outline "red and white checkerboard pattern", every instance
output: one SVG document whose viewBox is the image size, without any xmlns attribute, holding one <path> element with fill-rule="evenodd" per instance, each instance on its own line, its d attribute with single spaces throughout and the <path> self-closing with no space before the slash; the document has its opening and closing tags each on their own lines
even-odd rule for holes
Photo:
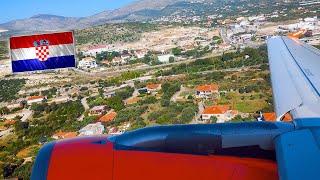
<svg viewBox="0 0 320 180">
<path fill-rule="evenodd" d="M 41 61 L 46 61 L 49 57 L 49 46 L 39 46 L 34 48 L 36 48 L 36 57 Z"/>
</svg>

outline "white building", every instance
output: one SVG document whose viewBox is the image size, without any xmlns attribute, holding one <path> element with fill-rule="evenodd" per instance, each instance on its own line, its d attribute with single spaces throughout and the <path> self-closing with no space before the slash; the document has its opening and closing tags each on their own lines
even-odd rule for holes
<svg viewBox="0 0 320 180">
<path fill-rule="evenodd" d="M 139 59 L 144 58 L 144 57 L 147 53 L 147 51 L 145 50 L 137 50 L 135 53 L 136 57 Z"/>
<path fill-rule="evenodd" d="M 212 96 L 214 94 L 218 95 L 219 93 L 219 86 L 215 84 L 208 84 L 204 85 L 200 85 L 196 87 L 196 97 L 199 98 L 208 98 Z"/>
<path fill-rule="evenodd" d="M 201 115 L 201 119 L 204 121 L 208 121 L 209 120 L 214 116 L 217 118 L 217 122 L 219 123 L 223 123 L 227 121 L 229 121 L 233 118 L 238 114 L 238 111 L 232 110 L 229 109 L 231 108 L 227 105 L 218 105 L 214 106 L 210 106 L 205 108 Z"/>
<path fill-rule="evenodd" d="M 100 122 L 93 124 L 89 124 L 83 128 L 79 131 L 79 136 L 89 136 L 98 135 L 102 135 L 105 129 L 101 122 Z"/>
<path fill-rule="evenodd" d="M 162 63 L 169 63 L 169 61 L 170 57 L 174 57 L 175 56 L 171 54 L 167 54 L 165 55 L 160 55 L 158 56 L 158 60 Z"/>
<path fill-rule="evenodd" d="M 79 60 L 78 67 L 78 68 L 82 69 L 86 69 L 97 68 L 97 64 L 95 59 L 91 57 L 87 57 L 85 58 L 80 61 Z"/>
</svg>

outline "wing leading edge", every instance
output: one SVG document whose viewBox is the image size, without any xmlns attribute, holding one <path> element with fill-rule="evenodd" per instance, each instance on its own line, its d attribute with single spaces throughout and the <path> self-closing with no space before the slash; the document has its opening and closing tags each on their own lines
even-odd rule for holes
<svg viewBox="0 0 320 180">
<path fill-rule="evenodd" d="M 268 40 L 268 52 L 270 68 L 276 115 L 277 113 L 278 120 L 289 111 L 294 119 L 300 118 L 306 118 L 319 117 L 320 113 L 320 51 L 312 46 L 305 44 L 298 40 L 285 37 L 273 37 Z"/>
</svg>

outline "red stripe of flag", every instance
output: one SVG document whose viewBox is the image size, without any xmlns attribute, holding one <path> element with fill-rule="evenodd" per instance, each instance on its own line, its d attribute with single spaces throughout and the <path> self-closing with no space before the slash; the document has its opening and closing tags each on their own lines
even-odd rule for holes
<svg viewBox="0 0 320 180">
<path fill-rule="evenodd" d="M 59 33 L 43 34 L 26 36 L 12 37 L 10 39 L 10 49 L 28 48 L 33 47 L 34 47 L 34 42 L 36 41 L 45 40 L 49 41 L 49 45 L 69 44 L 72 44 L 73 42 L 73 33 L 71 32 L 63 32 Z"/>
</svg>

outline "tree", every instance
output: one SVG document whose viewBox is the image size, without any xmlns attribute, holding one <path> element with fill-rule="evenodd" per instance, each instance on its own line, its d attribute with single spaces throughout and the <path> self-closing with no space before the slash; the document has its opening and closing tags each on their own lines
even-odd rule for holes
<svg viewBox="0 0 320 180">
<path fill-rule="evenodd" d="M 176 59 L 172 56 L 170 57 L 169 58 L 169 63 L 173 63 L 175 60 Z"/>
<path fill-rule="evenodd" d="M 212 124 L 217 123 L 217 119 L 218 120 L 216 116 L 211 116 L 210 120 L 210 124 L 211 122 Z"/>
<path fill-rule="evenodd" d="M 177 56 L 181 55 L 182 50 L 178 47 L 176 47 L 172 49 L 172 54 L 175 54 L 173 55 Z"/>
<path fill-rule="evenodd" d="M 180 116 L 181 122 L 182 124 L 186 124 L 192 121 L 192 120 L 195 115 L 195 111 L 192 107 L 188 107 L 186 108 L 185 108 L 182 110 L 181 117 Z"/>
<path fill-rule="evenodd" d="M 119 111 L 125 108 L 124 104 L 120 96 L 116 96 L 112 97 L 106 100 L 106 103 L 108 106 L 116 111 Z"/>
<path fill-rule="evenodd" d="M 10 111 L 7 107 L 3 107 L 1 108 L 0 109 L 0 115 L 4 115 L 10 113 Z"/>
<path fill-rule="evenodd" d="M 170 100 L 168 99 L 162 99 L 161 102 L 160 102 L 162 107 L 168 107 L 170 104 Z"/>
<path fill-rule="evenodd" d="M 130 130 L 134 130 L 146 127 L 146 124 L 140 116 L 135 122 L 131 125 Z"/>
</svg>

